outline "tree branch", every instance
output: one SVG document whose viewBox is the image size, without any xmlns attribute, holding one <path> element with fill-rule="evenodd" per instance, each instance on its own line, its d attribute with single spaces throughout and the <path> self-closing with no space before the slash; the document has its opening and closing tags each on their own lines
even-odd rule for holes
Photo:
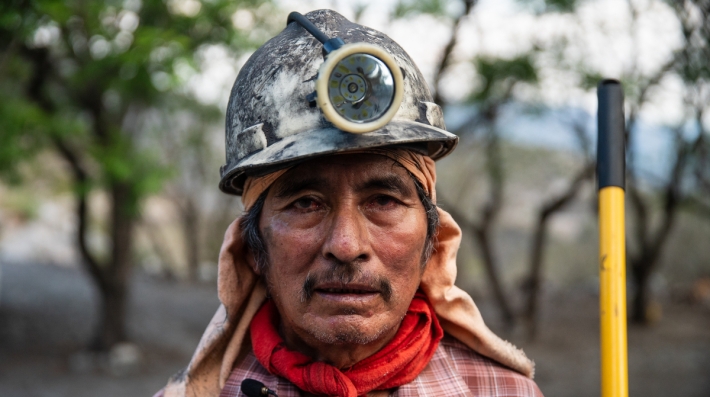
<svg viewBox="0 0 710 397">
<path fill-rule="evenodd" d="M 86 270 L 100 283 L 106 283 L 105 275 L 98 261 L 89 250 L 88 245 L 88 219 L 89 217 L 88 192 L 89 179 L 88 174 L 82 166 L 78 158 L 60 138 L 54 136 L 52 140 L 55 147 L 69 165 L 74 176 L 74 180 L 77 204 L 76 208 L 77 220 L 77 229 L 76 238 Z"/>
<path fill-rule="evenodd" d="M 570 183 L 565 191 L 557 196 L 547 200 L 541 207 L 538 216 L 537 224 L 534 231 L 531 245 L 530 268 L 530 273 L 526 282 L 527 296 L 527 301 L 525 313 L 525 320 L 527 324 L 529 338 L 534 338 L 537 333 L 537 325 L 538 297 L 542 282 L 542 268 L 545 245 L 546 246 L 548 225 L 552 215 L 562 209 L 572 201 L 576 196 L 584 183 L 594 175 L 595 165 L 594 161 L 588 161 L 577 173 Z"/>
<path fill-rule="evenodd" d="M 503 200 L 503 176 L 498 135 L 493 130 L 489 134 L 486 150 L 488 175 L 491 185 L 491 191 L 488 199 L 481 212 L 480 221 L 471 221 L 464 217 L 462 213 L 451 206 L 451 215 L 458 219 L 462 228 L 468 231 L 475 240 L 479 248 L 486 271 L 496 300 L 500 308 L 504 323 L 510 328 L 514 325 L 515 315 L 506 296 L 499 273 L 499 264 L 493 244 L 495 222 L 502 206 Z"/>
<path fill-rule="evenodd" d="M 78 155 L 72 151 L 66 143 L 55 134 L 51 136 L 52 142 L 60 154 L 69 165 L 73 176 L 77 202 L 76 211 L 78 223 L 76 237 L 85 268 L 99 283 L 106 283 L 105 276 L 97 260 L 91 253 L 88 247 L 87 235 L 89 210 L 88 205 L 87 188 L 89 181 L 89 175 L 82 165 Z M 47 114 L 52 114 L 56 112 L 56 106 L 46 98 L 43 92 L 52 67 L 49 58 L 49 52 L 45 49 L 31 49 L 23 46 L 22 50 L 34 64 L 33 73 L 27 91 L 30 98 Z"/>
<path fill-rule="evenodd" d="M 451 29 L 451 35 L 449 40 L 445 47 L 442 55 L 435 72 L 434 77 L 434 82 L 433 86 L 435 91 L 434 96 L 434 102 L 440 105 L 444 105 L 444 100 L 441 95 L 440 84 L 441 79 L 445 71 L 447 70 L 451 63 L 451 57 L 454 49 L 458 41 L 459 27 L 462 19 L 469 15 L 477 2 L 477 0 L 463 0 L 464 4 L 464 12 L 454 19 Z"/>
</svg>

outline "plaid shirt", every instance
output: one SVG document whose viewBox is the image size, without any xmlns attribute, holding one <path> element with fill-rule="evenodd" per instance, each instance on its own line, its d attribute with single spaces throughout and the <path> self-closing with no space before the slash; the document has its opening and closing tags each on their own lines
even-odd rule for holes
<svg viewBox="0 0 710 397">
<path fill-rule="evenodd" d="M 543 397 L 534 381 L 475 352 L 451 336 L 445 335 L 427 367 L 411 382 L 392 391 L 390 396 L 399 397 L 431 396 L 442 397 L 446 396 L 507 397 Z M 302 392 L 286 379 L 270 374 L 258 361 L 250 351 L 242 361 L 237 363 L 219 397 L 243 397 L 239 387 L 243 379 L 248 378 L 258 380 L 277 393 L 279 397 L 300 397 Z"/>
</svg>

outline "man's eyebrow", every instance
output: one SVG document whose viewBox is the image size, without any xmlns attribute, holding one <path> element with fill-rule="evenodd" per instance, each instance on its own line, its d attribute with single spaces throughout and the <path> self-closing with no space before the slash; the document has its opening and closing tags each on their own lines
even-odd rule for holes
<svg viewBox="0 0 710 397">
<path fill-rule="evenodd" d="M 282 198 L 292 197 L 302 191 L 307 190 L 320 190 L 326 187 L 326 181 L 322 178 L 315 176 L 309 176 L 301 177 L 295 176 L 284 181 L 275 191 L 275 197 Z"/>
<path fill-rule="evenodd" d="M 403 178 L 395 175 L 374 177 L 364 182 L 357 186 L 357 190 L 376 189 L 383 189 L 391 192 L 400 194 L 404 196 L 408 196 L 413 194 L 412 189 Z"/>
</svg>

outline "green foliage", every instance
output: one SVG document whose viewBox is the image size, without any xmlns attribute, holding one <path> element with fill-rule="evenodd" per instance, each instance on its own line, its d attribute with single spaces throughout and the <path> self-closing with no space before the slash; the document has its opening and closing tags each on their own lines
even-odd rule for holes
<svg viewBox="0 0 710 397">
<path fill-rule="evenodd" d="M 703 26 L 692 36 L 693 38 L 683 49 L 677 52 L 676 56 L 677 60 L 675 69 L 678 74 L 686 83 L 693 84 L 704 82 L 710 82 L 710 65 L 707 60 L 710 59 L 710 26 Z M 710 17 L 706 17 L 708 21 L 705 23 L 710 23 Z"/>
<path fill-rule="evenodd" d="M 535 84 L 538 80 L 538 73 L 531 54 L 524 54 L 511 59 L 507 59 L 484 57 L 478 57 L 473 60 L 475 67 L 482 82 L 469 96 L 469 102 L 484 102 L 490 100 L 494 100 L 509 96 L 514 85 L 520 82 Z"/>
<path fill-rule="evenodd" d="M 530 8 L 539 14 L 546 13 L 573 13 L 583 0 L 517 0 L 523 5 Z"/>
<path fill-rule="evenodd" d="M 394 19 L 404 18 L 424 14 L 435 16 L 447 16 L 447 10 L 446 8 L 447 2 L 443 0 L 399 0 L 393 9 L 391 17 Z"/>
<path fill-rule="evenodd" d="M 164 180 L 172 175 L 172 166 L 160 158 L 160 150 L 145 142 L 151 139 L 140 120 L 147 114 L 169 108 L 197 119 L 214 120 L 220 113 L 216 106 L 201 105 L 185 88 L 177 69 L 199 72 L 198 52 L 207 46 L 223 46 L 234 59 L 262 43 L 252 38 L 249 31 L 241 31 L 233 26 L 232 17 L 237 10 L 254 10 L 270 0 L 102 0 L 98 1 L 10 0 L 0 4 L 0 88 L 3 92 L 0 105 L 0 177 L 11 182 L 20 183 L 19 163 L 33 160 L 36 154 L 44 150 L 55 150 L 74 168 L 80 168 L 89 180 L 77 184 L 77 193 L 98 187 L 109 189 L 118 184 L 127 187 L 135 205 L 146 195 L 158 191 Z"/>
<path fill-rule="evenodd" d="M 598 85 L 605 77 L 600 73 L 596 71 L 583 71 L 579 74 L 581 74 L 581 79 L 580 83 L 580 87 L 586 90 L 591 90 L 595 89 Z"/>
<path fill-rule="evenodd" d="M 353 22 L 360 23 L 361 19 L 363 15 L 367 9 L 368 5 L 365 3 L 355 3 L 353 6 L 353 11 L 354 15 Z"/>
<path fill-rule="evenodd" d="M 15 184 L 22 182 L 21 176 L 16 165 L 28 156 L 33 156 L 42 145 L 43 134 L 46 123 L 40 110 L 28 103 L 11 101 L 3 98 L 0 102 L 0 145 L 0 176 L 10 183 Z"/>
</svg>

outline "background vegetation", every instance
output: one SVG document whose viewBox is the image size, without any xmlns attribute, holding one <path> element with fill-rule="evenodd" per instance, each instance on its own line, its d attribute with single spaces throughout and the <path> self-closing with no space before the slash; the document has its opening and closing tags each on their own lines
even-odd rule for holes
<svg viewBox="0 0 710 397">
<path fill-rule="evenodd" d="M 333 7 L 350 18 L 382 30 L 401 42 L 423 69 L 437 102 L 444 106 L 449 129 L 462 138 L 457 152 L 439 163 L 439 204 L 453 214 L 464 231 L 459 283 L 477 298 L 496 330 L 517 341 L 540 339 L 546 313 L 564 305 L 559 290 L 594 296 L 596 290 L 595 89 L 602 77 L 617 77 L 625 87 L 628 149 L 627 160 L 628 263 L 630 320 L 645 327 L 664 321 L 663 307 L 680 303 L 710 307 L 710 92 L 710 4 L 705 0 L 637 0 L 613 4 L 617 20 L 602 12 L 605 6 L 590 0 L 522 0 L 505 2 L 525 28 L 483 20 L 491 3 L 468 0 L 401 0 L 388 3 L 327 3 L 307 8 Z M 207 293 L 205 307 L 213 307 L 215 263 L 225 226 L 241 212 L 238 199 L 217 193 L 218 169 L 224 159 L 223 120 L 227 95 L 240 67 L 253 50 L 282 28 L 289 10 L 304 6 L 266 0 L 111 0 L 93 1 L 8 0 L 0 9 L 0 265 L 41 262 L 80 267 L 96 290 L 92 330 L 70 348 L 87 347 L 94 358 L 119 356 L 128 341 L 142 340 L 134 324 L 145 324 L 131 304 L 131 296 L 161 301 L 155 294 L 136 292 L 141 282 L 174 284 L 183 293 Z M 0 315 L 8 319 L 0 330 L 0 345 L 9 350 L 23 331 L 11 324 L 24 314 L 6 314 L 13 310 L 6 273 L 0 280 Z M 431 29 L 439 39 L 408 47 L 406 32 L 421 38 L 423 29 Z M 210 309 L 193 320 L 201 331 Z"/>
</svg>

